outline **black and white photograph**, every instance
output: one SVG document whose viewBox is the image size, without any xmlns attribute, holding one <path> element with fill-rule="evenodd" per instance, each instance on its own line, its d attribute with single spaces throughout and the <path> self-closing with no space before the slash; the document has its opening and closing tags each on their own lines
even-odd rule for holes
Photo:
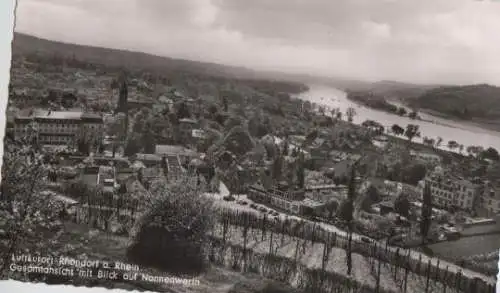
<svg viewBox="0 0 500 293">
<path fill-rule="evenodd" d="M 39 283 L 72 292 L 70 287 L 176 293 L 496 293 L 500 244 L 500 1 L 484 0 L 17 0 L 5 121 L 0 191 L 0 280 L 22 283 Z"/>
</svg>

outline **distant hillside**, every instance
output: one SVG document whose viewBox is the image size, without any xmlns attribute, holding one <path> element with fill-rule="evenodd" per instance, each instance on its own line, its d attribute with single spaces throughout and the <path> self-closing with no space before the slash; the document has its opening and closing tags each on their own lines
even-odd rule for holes
<svg viewBox="0 0 500 293">
<path fill-rule="evenodd" d="M 386 80 L 372 83 L 359 84 L 358 86 L 355 85 L 348 88 L 347 89 L 348 92 L 369 93 L 372 98 L 377 98 L 388 101 L 391 100 L 397 100 L 404 101 L 416 98 L 423 94 L 427 91 L 434 88 L 439 87 L 439 85 L 425 85 L 405 83 L 393 81 L 384 81 Z"/>
<path fill-rule="evenodd" d="M 212 63 L 178 59 L 153 55 L 145 53 L 81 45 L 52 41 L 20 33 L 14 33 L 13 48 L 13 57 L 34 54 L 45 56 L 54 56 L 56 55 L 67 58 L 74 58 L 97 64 L 101 64 L 111 67 L 117 67 L 134 68 L 138 70 L 181 72 L 201 74 L 209 76 L 243 79 L 260 79 L 309 84 L 312 83 L 321 83 L 344 89 L 351 87 L 357 87 L 364 86 L 368 83 L 358 81 L 327 77 L 322 77 L 305 74 L 292 74 L 275 71 L 259 71 L 242 67 L 230 66 Z"/>
<path fill-rule="evenodd" d="M 475 119 L 496 120 L 500 119 L 500 87 L 497 87 L 485 84 L 479 84 L 480 85 L 456 86 L 440 87 L 433 89 L 427 91 L 416 99 L 406 101 L 413 107 L 431 110 L 442 114 L 462 119 Z"/>
<path fill-rule="evenodd" d="M 401 100 L 406 100 L 416 98 L 424 93 L 428 90 L 438 87 L 438 85 L 425 85 L 405 83 L 398 82 L 392 81 L 380 81 L 372 84 L 371 89 L 372 92 L 377 95 L 383 95 L 390 100 L 394 99 Z"/>
<path fill-rule="evenodd" d="M 248 79 L 257 78 L 259 74 L 255 71 L 240 67 L 235 67 L 203 62 L 185 60 L 162 57 L 144 53 L 122 50 L 72 44 L 48 40 L 20 33 L 14 33 L 12 52 L 14 56 L 23 56 L 31 54 L 38 54 L 44 56 L 50 56 L 57 55 L 62 57 L 71 58 L 75 57 L 79 60 L 84 60 L 88 62 L 105 65 L 111 67 L 119 67 L 155 70 L 181 71 L 214 76 L 229 77 Z"/>
</svg>

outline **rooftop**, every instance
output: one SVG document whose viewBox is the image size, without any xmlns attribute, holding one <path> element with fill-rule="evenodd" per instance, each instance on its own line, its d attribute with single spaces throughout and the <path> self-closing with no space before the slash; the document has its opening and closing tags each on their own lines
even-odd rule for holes
<svg viewBox="0 0 500 293">
<path fill-rule="evenodd" d="M 196 152 L 192 150 L 186 148 L 182 146 L 176 145 L 156 145 L 155 152 L 156 154 L 177 155 L 182 155 L 191 156 L 196 155 Z"/>
<path fill-rule="evenodd" d="M 192 137 L 197 138 L 201 138 L 205 137 L 205 133 L 204 130 L 200 129 L 193 129 L 192 132 Z"/>
<path fill-rule="evenodd" d="M 162 170 L 159 168 L 146 168 L 142 169 L 142 176 L 145 177 L 158 177 L 162 176 Z"/>
<path fill-rule="evenodd" d="M 300 203 L 304 206 L 310 207 L 312 208 L 319 207 L 324 205 L 324 203 L 307 198 Z"/>
<path fill-rule="evenodd" d="M 187 123 L 196 124 L 197 122 L 196 120 L 188 118 L 182 118 L 184 119 L 180 119 L 179 122 L 183 123 Z"/>
<path fill-rule="evenodd" d="M 313 190 L 330 189 L 342 189 L 347 187 L 343 185 L 329 184 L 324 184 L 322 185 L 311 185 L 306 187 L 306 190 Z"/>
<path fill-rule="evenodd" d="M 162 159 L 162 157 L 156 154 L 145 154 L 139 153 L 135 155 L 135 159 L 141 161 L 156 161 L 160 162 Z"/>
<path fill-rule="evenodd" d="M 39 109 L 27 109 L 19 112 L 16 118 L 21 119 L 33 119 L 31 118 L 40 119 L 47 119 L 70 120 L 96 119 L 102 120 L 103 119 L 101 115 L 93 113 L 88 113 L 81 111 L 55 111 Z"/>
</svg>

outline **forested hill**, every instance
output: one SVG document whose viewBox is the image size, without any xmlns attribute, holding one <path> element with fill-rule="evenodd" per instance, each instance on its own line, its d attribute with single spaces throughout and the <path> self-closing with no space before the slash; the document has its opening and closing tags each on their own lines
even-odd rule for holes
<svg viewBox="0 0 500 293">
<path fill-rule="evenodd" d="M 163 69 L 178 70 L 202 74 L 237 77 L 242 78 L 252 78 L 256 76 L 257 72 L 246 68 L 228 66 L 211 63 L 177 59 L 153 55 L 145 53 L 99 47 L 80 45 L 48 40 L 20 33 L 15 33 L 12 46 L 13 55 L 23 55 L 38 54 L 44 56 L 55 55 L 68 58 L 75 58 L 92 63 L 101 64 L 111 67 L 142 68 L 147 68 L 151 70 L 158 69 L 165 70 Z"/>
<path fill-rule="evenodd" d="M 429 90 L 415 99 L 407 100 L 410 105 L 417 108 L 428 109 L 457 118 L 464 119 L 479 119 L 496 120 L 500 119 L 500 87 L 497 87 L 485 84 L 477 84 L 479 85 L 456 86 L 439 87 L 434 89 Z"/>
<path fill-rule="evenodd" d="M 293 80 L 288 79 L 285 74 L 281 74 L 269 72 L 262 72 L 242 67 L 230 66 L 212 63 L 178 59 L 131 51 L 73 44 L 66 43 L 44 39 L 29 35 L 15 32 L 12 47 L 13 60 L 20 57 L 27 58 L 53 58 L 55 63 L 62 59 L 75 59 L 89 64 L 102 65 L 107 68 L 123 68 L 129 70 L 156 72 L 166 75 L 170 73 L 178 74 L 199 75 L 234 79 L 253 80 L 264 80 L 275 83 L 281 84 L 283 88 L 288 88 L 283 91 L 292 92 L 302 91 L 306 89 L 303 85 Z"/>
</svg>

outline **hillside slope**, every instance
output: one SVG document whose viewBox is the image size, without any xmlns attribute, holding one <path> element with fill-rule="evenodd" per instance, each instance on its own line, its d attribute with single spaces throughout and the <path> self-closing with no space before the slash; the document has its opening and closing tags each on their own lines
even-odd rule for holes
<svg viewBox="0 0 500 293">
<path fill-rule="evenodd" d="M 441 87 L 430 90 L 421 95 L 416 99 L 408 100 L 409 104 L 415 107 L 434 111 L 451 117 L 469 120 L 475 119 L 496 120 L 500 119 L 500 87 L 497 87 L 485 84 L 479 84 L 479 85 L 457 86 Z"/>
<path fill-rule="evenodd" d="M 111 67 L 122 67 L 153 70 L 160 70 L 179 71 L 216 76 L 243 78 L 256 78 L 258 73 L 248 68 L 227 66 L 211 63 L 193 61 L 164 57 L 138 52 L 73 44 L 66 43 L 48 40 L 20 33 L 14 33 L 12 48 L 13 56 L 24 56 L 32 54 L 36 54 L 44 56 L 56 56 L 67 58 L 75 58 L 89 62 L 103 65 Z"/>
</svg>

